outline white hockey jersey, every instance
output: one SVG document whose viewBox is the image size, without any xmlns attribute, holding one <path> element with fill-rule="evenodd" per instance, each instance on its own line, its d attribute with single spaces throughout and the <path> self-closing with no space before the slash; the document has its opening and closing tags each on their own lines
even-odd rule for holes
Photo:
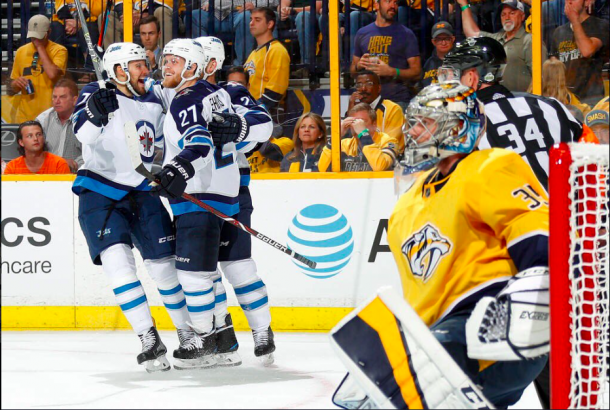
<svg viewBox="0 0 610 410">
<path fill-rule="evenodd" d="M 150 169 L 154 156 L 154 144 L 163 138 L 163 124 L 164 112 L 162 102 L 154 93 L 148 93 L 140 97 L 127 97 L 117 89 L 117 97 L 119 106 L 106 126 L 98 127 L 87 120 L 87 116 L 84 111 L 86 103 L 91 94 L 98 90 L 100 86 L 96 81 L 85 86 L 81 92 L 72 119 L 75 135 L 82 144 L 82 149 L 84 164 L 79 170 L 72 189 L 75 194 L 79 195 L 82 189 L 88 189 L 115 200 L 119 200 L 132 190 L 150 190 L 148 183 L 143 176 L 135 171 L 131 162 L 123 128 L 125 123 L 129 121 L 135 122 L 138 133 L 143 144 L 141 151 L 143 163 Z"/>
<path fill-rule="evenodd" d="M 178 155 L 191 162 L 195 170 L 195 176 L 188 181 L 186 192 L 205 202 L 216 209 L 228 215 L 234 215 L 239 212 L 238 194 L 240 177 L 236 159 L 237 154 L 235 144 L 226 144 L 219 148 L 215 147 L 206 125 L 212 120 L 212 112 L 234 112 L 228 93 L 222 89 L 205 81 L 200 81 L 195 84 L 178 92 L 171 101 L 164 125 L 165 148 L 164 165 Z M 171 211 L 176 215 L 192 212 L 202 212 L 201 208 L 183 199 L 170 200 Z"/>
</svg>

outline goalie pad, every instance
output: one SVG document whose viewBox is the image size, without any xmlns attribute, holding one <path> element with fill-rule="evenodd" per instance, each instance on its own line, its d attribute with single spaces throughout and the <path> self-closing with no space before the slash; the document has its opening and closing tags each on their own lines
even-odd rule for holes
<svg viewBox="0 0 610 410">
<path fill-rule="evenodd" d="M 476 306 L 466 324 L 466 332 L 468 356 L 473 359 L 503 361 L 512 361 L 535 358 L 549 353 L 550 324 L 549 317 L 549 281 L 548 268 L 537 267 L 525 270 L 517 274 L 496 297 L 486 297 L 481 299 Z"/>
<path fill-rule="evenodd" d="M 387 287 L 379 290 L 377 295 L 357 308 L 339 323 L 331 332 L 331 345 L 348 370 L 349 376 L 335 393 L 334 402 L 341 407 L 348 408 L 415 409 L 456 408 L 469 409 L 493 407 L 484 397 L 478 387 L 468 378 L 433 335 L 417 314 L 398 293 Z"/>
</svg>

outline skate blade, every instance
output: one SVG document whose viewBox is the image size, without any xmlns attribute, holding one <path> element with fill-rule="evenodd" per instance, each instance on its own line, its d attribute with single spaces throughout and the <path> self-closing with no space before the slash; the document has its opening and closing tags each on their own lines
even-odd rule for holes
<svg viewBox="0 0 610 410">
<path fill-rule="evenodd" d="M 242 360 L 240 356 L 237 352 L 228 352 L 226 353 L 218 353 L 214 355 L 218 366 L 223 367 L 227 367 L 238 366 L 242 364 Z"/>
<path fill-rule="evenodd" d="M 263 365 L 264 366 L 271 366 L 274 362 L 274 357 L 273 353 L 270 353 L 266 355 L 259 356 L 258 359 Z"/>
<path fill-rule="evenodd" d="M 171 366 L 165 355 L 162 355 L 155 359 L 147 361 L 142 363 L 145 367 L 146 371 L 149 373 L 168 371 L 171 369 Z"/>
<path fill-rule="evenodd" d="M 217 363 L 213 355 L 208 355 L 193 359 L 179 359 L 175 358 L 174 363 L 174 368 L 178 370 L 203 369 L 210 369 L 216 367 Z"/>
</svg>

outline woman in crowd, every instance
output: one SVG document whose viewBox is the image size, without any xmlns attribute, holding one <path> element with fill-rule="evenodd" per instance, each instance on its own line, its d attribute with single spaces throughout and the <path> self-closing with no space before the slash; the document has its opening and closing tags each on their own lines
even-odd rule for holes
<svg viewBox="0 0 610 410">
<path fill-rule="evenodd" d="M 327 135 L 327 130 L 325 122 L 321 116 L 312 112 L 309 112 L 302 115 L 297 122 L 293 134 L 294 149 L 285 156 L 281 164 L 281 172 L 318 172 L 318 162 L 322 151 L 326 143 Z"/>
<path fill-rule="evenodd" d="M 554 57 L 552 57 L 544 62 L 542 70 L 542 95 L 546 97 L 553 97 L 568 107 L 572 106 L 581 111 L 583 116 L 587 114 L 590 110 L 590 108 L 587 104 L 581 103 L 577 97 L 566 87 L 566 68 L 563 62 Z M 533 85 L 531 83 L 528 92 L 532 92 Z"/>
</svg>

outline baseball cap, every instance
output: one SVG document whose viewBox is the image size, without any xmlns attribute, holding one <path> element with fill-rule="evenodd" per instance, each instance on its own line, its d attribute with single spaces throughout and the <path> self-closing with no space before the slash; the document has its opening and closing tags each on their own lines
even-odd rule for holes
<svg viewBox="0 0 610 410">
<path fill-rule="evenodd" d="M 501 11 L 504 6 L 507 6 L 512 8 L 516 10 L 519 10 L 525 13 L 525 9 L 524 5 L 520 1 L 514 0 L 503 0 L 501 6 L 500 4 L 500 9 Z"/>
<path fill-rule="evenodd" d="M 443 34 L 447 34 L 453 37 L 454 33 L 454 32 L 453 28 L 450 23 L 449 23 L 445 21 L 438 21 L 432 28 L 432 38 L 436 38 L 438 35 Z"/>
<path fill-rule="evenodd" d="M 42 15 L 36 15 L 31 17 L 28 23 L 28 27 L 27 38 L 32 38 L 43 39 L 49 30 L 50 26 L 50 21 L 46 16 Z"/>
<path fill-rule="evenodd" d="M 604 125 L 609 126 L 609 120 L 610 116 L 608 112 L 601 110 L 594 110 L 589 112 L 586 116 L 586 120 L 585 122 L 587 126 L 591 127 L 595 125 Z"/>
</svg>

